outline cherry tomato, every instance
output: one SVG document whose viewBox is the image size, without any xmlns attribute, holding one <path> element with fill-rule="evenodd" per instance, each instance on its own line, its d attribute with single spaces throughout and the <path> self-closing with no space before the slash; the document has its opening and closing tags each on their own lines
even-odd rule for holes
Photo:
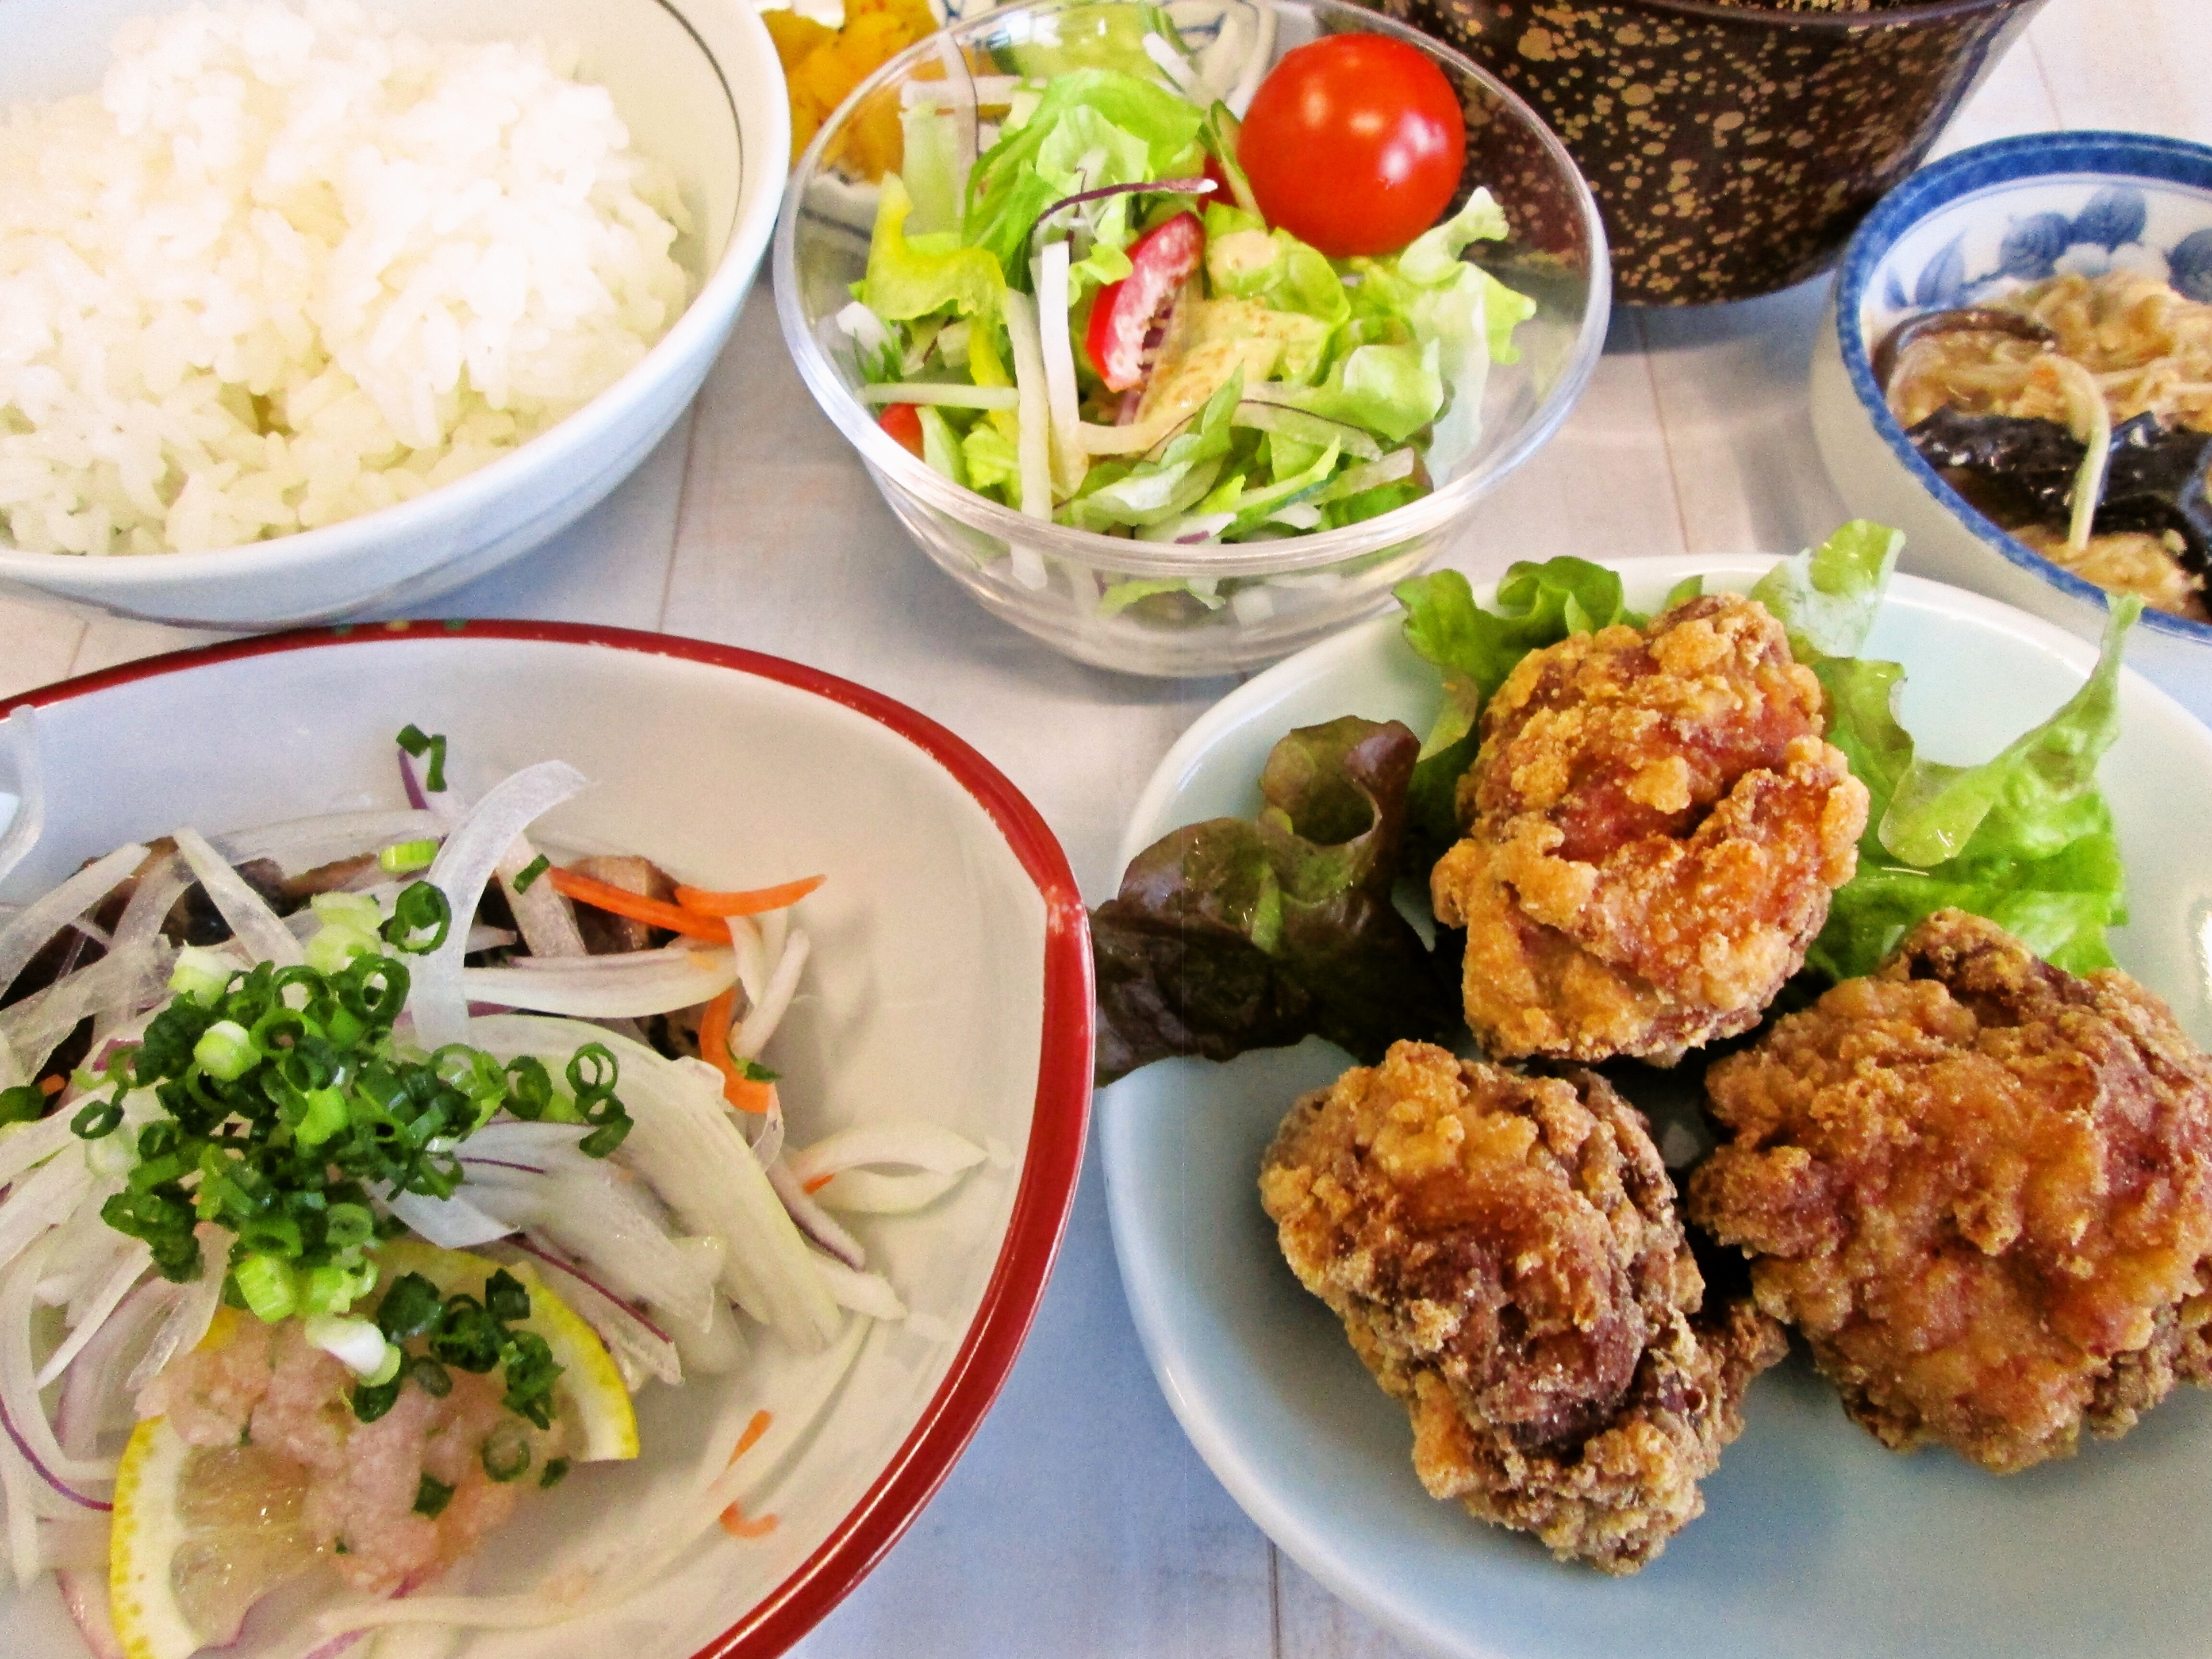
<svg viewBox="0 0 2212 1659">
<path fill-rule="evenodd" d="M 885 406 L 878 416 L 878 423 L 882 429 L 917 457 L 923 456 L 925 449 L 922 428 L 917 406 L 910 404 L 895 403 Z"/>
<path fill-rule="evenodd" d="M 1458 186 L 1466 154 L 1465 119 L 1456 96 L 1440 69 L 1417 48 L 1385 35 L 1349 33 L 1323 37 L 1287 52 L 1261 84 L 1243 122 L 1237 155 L 1265 217 L 1332 258 L 1393 253 L 1431 226 L 1447 208 Z"/>
<path fill-rule="evenodd" d="M 1110 391 L 1127 392 L 1143 382 L 1145 341 L 1156 319 L 1200 263 L 1206 244 L 1203 228 L 1194 214 L 1182 213 L 1164 222 L 1134 242 L 1127 252 L 1133 268 L 1129 276 L 1101 289 L 1096 299 L 1085 337 L 1085 349 L 1092 366 Z"/>
</svg>

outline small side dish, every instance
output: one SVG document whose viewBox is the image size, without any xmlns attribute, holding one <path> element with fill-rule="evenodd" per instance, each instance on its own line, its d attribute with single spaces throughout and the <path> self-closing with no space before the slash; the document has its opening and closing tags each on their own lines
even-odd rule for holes
<svg viewBox="0 0 2212 1659">
<path fill-rule="evenodd" d="M 2201 622 L 2211 620 L 2203 598 L 2212 554 L 2212 305 L 2189 298 L 2155 276 L 2127 269 L 2052 276 L 1978 307 L 1926 313 L 1902 323 L 1875 350 L 1874 365 L 1892 410 L 1919 453 L 1975 507 L 2045 557 L 2112 592 L 2136 593 L 2160 610 Z"/>
<path fill-rule="evenodd" d="M 881 178 L 866 276 L 837 320 L 882 427 L 950 480 L 1032 517 L 1105 534 L 1168 543 L 1269 539 L 1344 526 L 1404 506 L 1456 466 L 1479 440 L 1483 383 L 1534 304 L 1459 256 L 1473 241 L 1505 237 L 1505 216 L 1479 181 L 1455 215 L 1466 149 L 1465 118 L 1445 75 L 1416 48 L 1385 35 L 1330 34 L 1294 48 L 1254 84 L 1218 85 L 1163 11 L 1103 7 L 1109 22 L 1079 58 L 1044 46 L 1014 47 L 1012 71 L 909 84 L 904 101 L 902 167 Z"/>
</svg>

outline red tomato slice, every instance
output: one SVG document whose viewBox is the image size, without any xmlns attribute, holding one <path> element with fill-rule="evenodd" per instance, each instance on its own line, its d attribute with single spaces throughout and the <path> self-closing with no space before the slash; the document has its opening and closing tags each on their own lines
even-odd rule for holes
<svg viewBox="0 0 2212 1659">
<path fill-rule="evenodd" d="M 1140 385 L 1144 377 L 1143 357 L 1146 337 L 1168 302 L 1199 265 L 1206 246 L 1203 228 L 1196 216 L 1184 212 L 1170 219 L 1139 238 L 1127 252 L 1133 268 L 1130 276 L 1100 290 L 1094 303 L 1085 344 L 1092 366 L 1109 390 L 1122 392 Z"/>
<path fill-rule="evenodd" d="M 1386 35 L 1349 33 L 1322 37 L 1285 53 L 1261 83 L 1245 117 L 1237 148 L 1238 158 L 1264 217 L 1332 258 L 1394 253 L 1435 223 L 1455 194 L 1466 157 L 1465 118 L 1456 95 L 1439 67 L 1417 48 Z"/>
<path fill-rule="evenodd" d="M 909 404 L 894 403 L 884 407 L 878 416 L 878 423 L 882 429 L 918 458 L 925 453 L 922 428 L 917 406 Z"/>
</svg>

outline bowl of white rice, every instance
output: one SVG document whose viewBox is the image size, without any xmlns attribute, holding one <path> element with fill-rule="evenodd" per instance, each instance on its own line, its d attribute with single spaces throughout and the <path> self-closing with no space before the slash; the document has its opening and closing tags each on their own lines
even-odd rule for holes
<svg viewBox="0 0 2212 1659">
<path fill-rule="evenodd" d="M 788 113 L 781 69 L 750 0 L 11 0 L 0 12 L 0 592 L 159 621 L 241 629 L 377 614 L 424 602 L 544 543 L 628 476 L 683 411 L 729 335 L 771 232 L 788 159 Z"/>
</svg>

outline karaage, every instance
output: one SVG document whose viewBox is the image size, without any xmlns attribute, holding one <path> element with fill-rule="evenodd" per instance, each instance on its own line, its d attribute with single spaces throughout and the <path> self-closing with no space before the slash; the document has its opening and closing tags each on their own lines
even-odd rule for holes
<svg viewBox="0 0 2212 1659">
<path fill-rule="evenodd" d="M 1562 1559 L 1580 1558 L 1612 1574 L 1636 1571 L 1704 1507 L 1698 1485 L 1741 1428 L 1741 1400 L 1749 1380 L 1784 1352 L 1780 1329 L 1742 1299 L 1698 1319 L 1705 1285 L 1674 1211 L 1673 1187 L 1639 1115 L 1595 1073 L 1530 1079 L 1422 1043 L 1398 1042 L 1378 1067 L 1356 1069 L 1293 1107 L 1263 1163 L 1260 1194 L 1299 1280 L 1341 1316 L 1359 1358 L 1412 1414 L 1415 1470 L 1433 1497 L 1460 1499 L 1474 1516 L 1536 1534 Z"/>
<path fill-rule="evenodd" d="M 1620 625 L 1577 636 L 1525 657 L 1484 710 L 1480 757 L 1460 783 L 1457 805 L 1468 834 L 1434 868 L 1431 895 L 1439 921 L 1468 928 L 1462 994 L 1468 1024 L 1491 1058 L 1545 1057 L 1591 1062 L 1621 1054 L 1671 1065 L 1689 1048 L 1753 1027 L 1826 921 L 1831 891 L 1852 876 L 1869 797 L 1838 750 L 1822 740 L 1824 696 L 1815 676 L 1792 659 L 1783 628 L 1760 605 L 1735 595 L 1689 599 L 1640 630 Z"/>
<path fill-rule="evenodd" d="M 2212 1382 L 2212 1064 L 2185 1036 L 2161 1001 L 2116 969 L 2076 977 L 2041 962 L 1992 922 L 1948 910 L 1923 922 L 1874 975 L 1835 986 L 1811 1009 L 1780 1019 L 1756 1048 L 1718 1062 L 1707 1075 L 1711 1111 L 1731 1136 L 1692 1176 L 1687 1209 L 1695 1222 L 1748 1255 L 1759 1306 L 1802 1328 L 1851 1416 L 1894 1449 L 1942 1442 L 1993 1471 L 2009 1472 L 2075 1450 L 2081 1429 L 2117 1437 L 2181 1380 Z"/>
</svg>

